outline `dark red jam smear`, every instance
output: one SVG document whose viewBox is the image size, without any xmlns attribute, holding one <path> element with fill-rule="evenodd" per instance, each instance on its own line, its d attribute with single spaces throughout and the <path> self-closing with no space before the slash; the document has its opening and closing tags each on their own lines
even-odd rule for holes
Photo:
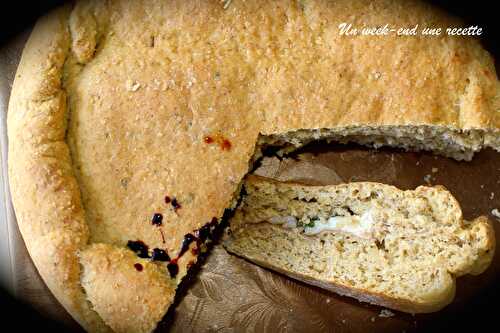
<svg viewBox="0 0 500 333">
<path fill-rule="evenodd" d="M 230 141 L 226 139 L 224 139 L 220 144 L 220 148 L 223 150 L 230 150 L 232 145 Z"/>
<path fill-rule="evenodd" d="M 134 266 L 137 271 L 141 272 L 143 269 L 143 268 L 142 264 L 138 263 L 135 263 Z"/>
<path fill-rule="evenodd" d="M 205 136 L 203 139 L 203 141 L 207 144 L 211 144 L 215 142 L 217 143 L 222 150 L 230 150 L 232 146 L 231 142 L 226 138 L 219 134 L 218 134 L 214 136 L 216 137 L 210 136 Z"/>
<path fill-rule="evenodd" d="M 162 249 L 156 248 L 154 248 L 152 252 L 152 254 L 151 259 L 154 261 L 164 261 L 162 262 L 170 261 L 170 257 L 166 251 Z"/>
<path fill-rule="evenodd" d="M 217 224 L 217 218 L 213 218 L 210 222 L 206 224 L 196 231 L 195 232 L 196 237 L 203 242 L 208 239 L 211 239 L 211 228 L 215 227 Z"/>
<path fill-rule="evenodd" d="M 153 216 L 151 221 L 153 225 L 157 226 L 161 226 L 163 222 L 163 215 L 159 213 L 155 213 Z"/>
<path fill-rule="evenodd" d="M 127 243 L 127 247 L 134 252 L 141 258 L 149 258 L 148 250 L 148 246 L 143 242 L 139 240 L 135 241 L 130 241 L 130 239 Z"/>
<path fill-rule="evenodd" d="M 166 195 L 164 198 L 165 203 L 167 204 L 171 204 L 175 212 L 182 207 L 178 200 L 175 197 L 171 198 L 170 196 Z"/>
<path fill-rule="evenodd" d="M 190 244 L 196 240 L 197 248 L 204 242 L 208 239 L 211 239 L 211 229 L 217 225 L 217 219 L 213 217 L 212 221 L 206 224 L 199 229 L 194 231 L 194 235 L 190 233 L 186 234 L 184 237 L 178 257 L 178 258 L 182 256 L 189 248 Z"/>
<path fill-rule="evenodd" d="M 192 243 L 196 241 L 196 246 L 191 249 L 191 253 L 195 255 L 199 254 L 199 249 L 201 245 L 211 238 L 212 228 L 216 227 L 218 223 L 218 219 L 214 217 L 211 221 L 199 229 L 194 231 L 194 234 L 189 233 L 185 235 L 182 243 L 180 251 L 177 257 L 171 260 L 171 262 L 167 265 L 167 269 L 168 269 L 172 278 L 174 278 L 178 273 L 177 261 L 189 248 Z M 189 267 L 192 263 L 190 265 L 188 264 Z"/>
<path fill-rule="evenodd" d="M 171 202 L 172 208 L 173 206 L 175 213 L 178 209 L 182 208 L 182 207 L 176 198 L 173 198 Z"/>
<path fill-rule="evenodd" d="M 168 264 L 167 265 L 167 270 L 168 270 L 171 277 L 171 278 L 175 278 L 178 273 L 179 270 L 177 262 L 177 259 L 172 259 L 170 263 Z"/>
<path fill-rule="evenodd" d="M 179 258 L 188 250 L 190 245 L 190 244 L 194 241 L 198 239 L 193 235 L 189 233 L 184 236 L 184 237 L 178 257 Z"/>
<path fill-rule="evenodd" d="M 191 253 L 198 256 L 199 252 L 200 246 L 208 240 L 212 240 L 212 235 L 213 229 L 218 225 L 218 219 L 214 217 L 211 221 L 192 233 L 189 233 L 184 236 L 180 251 L 176 258 L 171 259 L 166 250 L 155 248 L 152 250 L 152 254 L 150 257 L 148 251 L 148 246 L 139 240 L 135 241 L 128 241 L 127 246 L 141 258 L 151 258 L 151 260 L 156 261 L 168 262 L 167 267 L 171 278 L 175 278 L 178 273 L 179 269 L 177 262 L 179 258 L 181 258 L 190 247 L 193 242 L 196 242 L 196 246 L 191 249 Z M 187 266 L 188 268 L 194 264 L 194 261 L 190 261 Z M 142 271 L 142 264 L 140 269 Z"/>
<path fill-rule="evenodd" d="M 166 243 L 164 233 L 162 229 L 161 228 L 157 229 L 161 232 L 160 233 L 162 239 L 162 243 L 164 244 Z"/>
</svg>

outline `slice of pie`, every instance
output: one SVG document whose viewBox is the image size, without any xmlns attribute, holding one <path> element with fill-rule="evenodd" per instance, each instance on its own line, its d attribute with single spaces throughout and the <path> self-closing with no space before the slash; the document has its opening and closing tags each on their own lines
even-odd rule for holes
<svg viewBox="0 0 500 333">
<path fill-rule="evenodd" d="M 340 36 L 338 26 L 345 21 L 358 26 L 449 26 L 461 23 L 419 2 L 342 0 L 336 1 L 184 1 L 82 1 L 55 11 L 38 21 L 25 48 L 13 85 L 8 117 L 9 155 L 9 179 L 18 223 L 29 252 L 46 284 L 71 315 L 88 331 L 147 332 L 153 330 L 171 305 L 178 285 L 205 246 L 225 210 L 235 206 L 241 180 L 264 146 L 278 146 L 286 151 L 318 139 L 402 147 L 411 150 L 429 150 L 458 159 L 470 159 L 474 152 L 484 147 L 500 148 L 500 112 L 499 85 L 491 57 L 473 39 L 453 37 L 356 36 Z"/>
<path fill-rule="evenodd" d="M 304 282 L 367 302 L 410 313 L 426 313 L 440 310 L 454 299 L 456 284 L 456 278 L 466 274 L 478 275 L 486 270 L 492 261 L 495 249 L 494 229 L 487 217 L 482 216 L 470 221 L 463 220 L 460 204 L 443 186 L 420 186 L 412 191 L 402 191 L 393 186 L 378 183 L 362 182 L 325 186 L 309 186 L 296 183 L 281 182 L 258 176 L 248 175 L 243 185 L 245 194 L 230 223 L 230 231 L 224 244 L 228 250 L 249 260 Z"/>
</svg>

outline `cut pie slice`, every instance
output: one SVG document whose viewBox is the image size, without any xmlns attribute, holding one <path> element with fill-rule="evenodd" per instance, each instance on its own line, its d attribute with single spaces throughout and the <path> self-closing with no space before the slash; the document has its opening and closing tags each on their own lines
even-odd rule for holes
<svg viewBox="0 0 500 333">
<path fill-rule="evenodd" d="M 433 312 L 441 309 L 453 300 L 455 292 L 455 278 L 467 274 L 480 274 L 490 265 L 495 249 L 495 239 L 493 227 L 485 215 L 470 222 L 463 220 L 461 208 L 455 198 L 442 186 L 431 187 L 421 186 L 413 191 L 402 191 L 393 186 L 378 183 L 364 182 L 325 186 L 309 186 L 292 183 L 283 183 L 259 176 L 248 176 L 243 186 L 246 194 L 231 221 L 230 232 L 225 245 L 228 250 L 252 261 L 310 284 L 367 302 L 406 312 L 415 313 Z"/>
</svg>

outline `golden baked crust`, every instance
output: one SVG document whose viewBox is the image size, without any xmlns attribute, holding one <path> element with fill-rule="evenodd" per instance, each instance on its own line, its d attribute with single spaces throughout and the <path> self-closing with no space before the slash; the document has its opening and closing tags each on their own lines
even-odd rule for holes
<svg viewBox="0 0 500 333">
<path fill-rule="evenodd" d="M 38 22 L 27 44 L 16 75 L 8 112 L 9 160 L 9 180 L 18 223 L 29 252 L 41 275 L 49 288 L 74 318 L 86 328 L 93 331 L 110 331 L 97 314 L 93 312 L 80 284 L 81 269 L 77 257 L 78 252 L 87 245 L 89 237 L 88 226 L 85 221 L 78 184 L 74 176 L 69 150 L 65 140 L 66 120 L 66 95 L 61 86 L 61 73 L 63 64 L 69 49 L 69 35 L 65 27 L 70 8 L 61 8 Z"/>
<path fill-rule="evenodd" d="M 121 1 L 80 1 L 72 8 L 59 9 L 38 22 L 24 51 L 12 91 L 8 119 L 10 185 L 19 225 L 28 249 L 44 281 L 69 312 L 89 331 L 150 330 L 168 307 L 164 294 L 137 310 L 138 326 L 127 326 L 122 314 L 100 295 L 122 294 L 125 309 L 137 302 L 125 288 L 137 288 L 160 274 L 143 274 L 126 286 L 111 283 L 125 277 L 113 273 L 108 283 L 80 283 L 82 266 L 84 277 L 98 275 L 93 254 L 98 243 L 112 251 L 122 251 L 129 240 L 142 240 L 152 248 L 165 248 L 172 258 L 178 254 L 184 236 L 222 214 L 230 205 L 252 157 L 259 135 L 277 135 L 300 129 L 341 128 L 348 126 L 433 126 L 474 133 L 481 145 L 499 146 L 500 119 L 497 78 L 489 55 L 475 41 L 460 38 L 354 37 L 338 36 L 337 25 L 344 21 L 365 25 L 390 24 L 404 26 L 415 24 L 452 25 L 456 22 L 420 3 L 405 1 L 232 1 L 226 9 L 220 1 Z M 189 251 L 179 259 L 179 273 L 172 284 L 157 280 L 158 289 L 165 290 L 179 282 L 196 256 Z M 109 256 L 109 267 L 131 266 L 130 255 Z M 162 212 L 164 219 L 162 228 L 151 225 L 151 215 Z M 163 200 L 167 195 L 178 200 L 182 207 L 175 210 Z M 142 297 L 156 297 L 145 292 Z"/>
<path fill-rule="evenodd" d="M 173 302 L 175 291 L 175 282 L 168 278 L 166 267 L 155 264 L 147 259 L 138 259 L 134 253 L 125 249 L 106 244 L 93 244 L 81 254 L 81 263 L 84 268 L 81 281 L 88 298 L 104 321 L 110 325 L 115 330 L 121 332 L 148 332 L 153 330 L 164 315 L 164 311 Z M 138 270 L 135 265 L 140 265 Z"/>
</svg>

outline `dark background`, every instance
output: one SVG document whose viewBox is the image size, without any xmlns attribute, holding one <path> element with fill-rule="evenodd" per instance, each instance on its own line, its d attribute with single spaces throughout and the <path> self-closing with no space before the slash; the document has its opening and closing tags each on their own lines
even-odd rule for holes
<svg viewBox="0 0 500 333">
<path fill-rule="evenodd" d="M 427 332 L 438 332 L 456 330 L 460 331 L 469 329 L 475 332 L 485 327 L 490 327 L 489 331 L 499 331 L 500 323 L 500 307 L 497 302 L 500 298 L 500 282 L 499 285 L 485 291 L 468 304 L 466 308 L 452 317 L 448 316 L 418 329 Z M 436 5 L 453 14 L 462 18 L 466 23 L 482 27 L 484 32 L 480 39 L 485 47 L 495 57 L 497 64 L 500 58 L 500 34 L 498 34 L 498 19 L 497 1 L 478 0 L 465 2 L 465 1 L 439 0 L 435 1 L 426 1 Z M 1 2 L 0 13 L 0 47 L 15 35 L 31 27 L 36 18 L 51 8 L 67 2 L 59 0 L 31 1 L 20 1 L 9 1 Z M 49 321 L 30 307 L 16 300 L 4 290 L 0 288 L 0 308 L 2 320 L 2 328 L 6 328 L 13 324 L 17 331 L 24 331 L 28 329 L 35 329 L 39 331 L 49 330 L 53 332 L 64 331 L 64 327 L 57 323 Z"/>
</svg>

